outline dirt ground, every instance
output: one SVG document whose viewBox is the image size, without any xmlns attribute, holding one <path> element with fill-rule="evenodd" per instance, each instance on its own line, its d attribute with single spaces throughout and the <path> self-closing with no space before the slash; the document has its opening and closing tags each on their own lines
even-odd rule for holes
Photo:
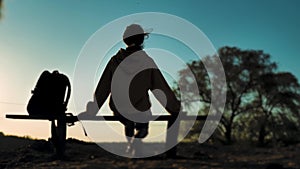
<svg viewBox="0 0 300 169">
<path fill-rule="evenodd" d="M 205 144 L 189 143 L 180 143 L 178 146 L 178 158 L 174 159 L 167 158 L 163 155 L 159 155 L 154 157 L 142 159 L 134 159 L 117 156 L 106 151 L 93 143 L 86 143 L 71 139 L 67 144 L 66 156 L 63 160 L 59 160 L 54 156 L 53 147 L 50 142 L 43 140 L 33 140 L 9 136 L 0 136 L 0 168 L 53 168 L 87 169 L 91 168 L 108 169 L 190 169 L 268 169 L 272 168 L 277 169 L 283 168 L 290 169 L 295 169 L 300 168 L 300 144 L 276 148 L 263 148 L 244 146 L 214 146 Z M 120 143 L 106 143 L 112 146 Z"/>
</svg>

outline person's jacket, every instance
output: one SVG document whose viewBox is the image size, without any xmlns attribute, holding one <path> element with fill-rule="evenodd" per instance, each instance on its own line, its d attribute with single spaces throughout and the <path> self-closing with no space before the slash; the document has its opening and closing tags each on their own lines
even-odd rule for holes
<svg viewBox="0 0 300 169">
<path fill-rule="evenodd" d="M 180 103 L 173 92 L 170 88 L 159 69 L 157 67 L 152 58 L 151 58 L 140 48 L 130 47 L 126 49 L 120 49 L 117 54 L 112 57 L 106 66 L 98 84 L 95 93 L 95 97 L 98 107 L 101 108 L 101 107 L 109 95 L 111 94 L 109 105 L 114 114 L 119 114 L 120 110 L 118 107 L 122 102 L 122 98 L 124 95 L 124 99 L 128 98 L 128 93 L 131 104 L 138 110 L 141 111 L 146 111 L 150 109 L 151 105 L 149 97 L 148 91 L 154 91 L 157 89 L 161 90 L 165 94 L 163 95 L 159 92 L 154 92 L 154 96 L 164 105 L 166 109 L 170 114 L 177 115 L 180 110 Z M 129 86 L 124 88 L 128 80 L 130 80 Z M 115 104 L 114 101 L 118 100 L 119 103 Z M 128 102 L 124 101 L 125 105 Z M 122 91 L 125 89 L 126 91 Z"/>
</svg>

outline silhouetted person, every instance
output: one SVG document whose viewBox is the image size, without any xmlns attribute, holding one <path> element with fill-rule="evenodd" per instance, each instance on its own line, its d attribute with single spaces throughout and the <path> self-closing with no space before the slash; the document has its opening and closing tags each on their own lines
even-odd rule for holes
<svg viewBox="0 0 300 169">
<path fill-rule="evenodd" d="M 129 142 L 132 137 L 137 138 L 145 138 L 148 133 L 148 128 L 149 124 L 147 118 L 151 113 L 150 109 L 151 107 L 148 91 L 153 91 L 157 99 L 163 104 L 168 112 L 176 118 L 180 110 L 180 103 L 176 98 L 163 76 L 152 59 L 143 50 L 143 45 L 145 37 L 150 35 L 145 32 L 141 26 L 136 24 L 132 24 L 127 27 L 123 35 L 123 40 L 126 45 L 126 49 L 120 49 L 110 60 L 106 66 L 95 91 L 95 98 L 98 106 L 100 109 L 110 93 L 111 95 L 109 105 L 115 116 L 119 117 L 120 121 L 125 127 L 125 134 Z M 135 122 L 123 116 L 125 114 L 136 117 L 144 118 L 147 120 Z M 132 112 L 129 105 L 127 105 L 126 99 L 129 94 L 130 104 L 139 112 Z M 124 94 L 124 89 L 126 90 L 126 81 L 130 80 L 130 84 L 128 89 Z M 155 92 L 156 88 L 165 94 L 157 93 Z M 127 111 L 127 110 L 131 112 L 119 112 L 122 111 Z M 117 99 L 118 103 L 115 103 Z M 135 134 L 135 128 L 137 132 Z"/>
</svg>

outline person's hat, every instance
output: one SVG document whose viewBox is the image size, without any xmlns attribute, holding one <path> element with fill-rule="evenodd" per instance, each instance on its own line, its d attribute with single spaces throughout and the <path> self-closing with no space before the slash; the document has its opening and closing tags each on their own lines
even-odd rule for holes
<svg viewBox="0 0 300 169">
<path fill-rule="evenodd" d="M 150 33 L 144 31 L 144 30 L 140 25 L 136 24 L 132 24 L 128 26 L 127 25 L 125 32 L 124 30 L 123 39 L 125 39 L 135 35 L 142 35 L 146 36 Z"/>
</svg>

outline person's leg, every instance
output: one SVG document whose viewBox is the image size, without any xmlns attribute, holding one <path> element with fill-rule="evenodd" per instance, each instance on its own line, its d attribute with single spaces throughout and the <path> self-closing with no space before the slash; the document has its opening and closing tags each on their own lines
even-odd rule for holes
<svg viewBox="0 0 300 169">
<path fill-rule="evenodd" d="M 149 123 L 137 123 L 136 122 L 135 127 L 137 131 L 136 135 L 135 133 L 135 138 L 145 138 L 148 134 Z"/>
<path fill-rule="evenodd" d="M 120 122 L 124 125 L 125 133 L 126 136 L 129 137 L 133 137 L 134 135 L 134 122 L 131 121 L 124 117 L 118 112 L 114 112 L 114 115 L 118 117 Z"/>
<path fill-rule="evenodd" d="M 125 130 L 125 135 L 128 137 L 133 137 L 134 135 L 134 122 L 128 120 L 128 122 L 127 120 L 124 124 L 123 122 Z"/>
<path fill-rule="evenodd" d="M 134 122 L 131 121 L 123 117 L 122 115 L 118 114 L 119 120 L 124 126 L 126 139 L 128 144 L 125 151 L 127 153 L 131 156 L 132 155 L 134 150 L 132 146 L 133 139 L 134 133 Z M 116 113 L 115 114 L 116 116 Z"/>
</svg>

